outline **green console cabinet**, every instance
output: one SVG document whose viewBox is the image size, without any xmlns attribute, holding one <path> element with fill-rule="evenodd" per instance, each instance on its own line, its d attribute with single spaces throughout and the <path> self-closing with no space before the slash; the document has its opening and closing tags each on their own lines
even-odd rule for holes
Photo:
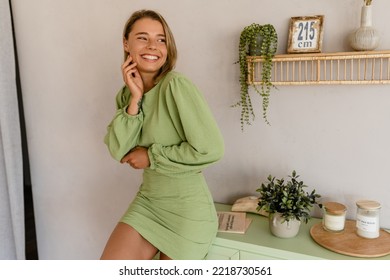
<svg viewBox="0 0 390 280">
<path fill-rule="evenodd" d="M 344 260 L 356 260 L 364 258 L 353 257 L 336 253 L 325 248 L 316 243 L 310 236 L 310 230 L 313 225 L 321 222 L 321 219 L 313 218 L 306 224 L 303 223 L 297 236 L 292 238 L 285 239 L 276 237 L 271 234 L 268 227 L 268 218 L 257 214 L 247 213 L 248 218 L 253 219 L 245 234 L 231 233 L 218 233 L 214 243 L 211 248 L 206 259 L 213 260 L 267 260 L 280 259 L 303 260 L 309 260 L 324 259 L 335 260 L 339 259 Z M 215 204 L 217 211 L 231 211 L 231 205 L 217 203 Z M 375 259 L 390 260 L 390 255 L 378 258 L 368 258 Z"/>
</svg>

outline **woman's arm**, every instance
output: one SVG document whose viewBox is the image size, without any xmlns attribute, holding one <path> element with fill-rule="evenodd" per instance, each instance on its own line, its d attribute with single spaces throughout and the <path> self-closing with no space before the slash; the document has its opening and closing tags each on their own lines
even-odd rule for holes
<svg viewBox="0 0 390 280">
<path fill-rule="evenodd" d="M 129 115 L 127 111 L 130 98 L 130 93 L 126 86 L 117 94 L 116 105 L 117 109 L 114 117 L 110 123 L 107 128 L 107 132 L 104 138 L 104 141 L 108 148 L 110 153 L 114 159 L 121 161 L 124 156 L 131 150 L 136 146 L 139 140 L 141 130 L 143 122 L 143 114 L 141 110 L 135 115 Z"/>
<path fill-rule="evenodd" d="M 148 151 L 150 163 L 150 168 L 162 173 L 169 174 L 176 174 L 195 173 L 201 171 L 206 167 L 222 158 L 224 151 L 224 144 L 222 136 L 213 116 L 203 96 L 195 86 L 187 79 L 180 76 L 171 80 L 167 89 L 166 96 L 166 103 L 172 119 L 178 132 L 183 140 L 179 145 L 166 146 L 156 143 L 150 146 Z"/>
</svg>

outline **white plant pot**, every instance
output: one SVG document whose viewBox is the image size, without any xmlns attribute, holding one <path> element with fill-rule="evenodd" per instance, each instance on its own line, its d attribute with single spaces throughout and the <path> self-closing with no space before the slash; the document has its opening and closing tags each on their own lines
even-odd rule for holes
<svg viewBox="0 0 390 280">
<path fill-rule="evenodd" d="M 283 238 L 290 238 L 294 237 L 298 234 L 300 227 L 301 222 L 299 220 L 293 219 L 288 220 L 290 221 L 285 221 L 283 217 L 282 218 L 281 213 L 274 213 L 269 216 L 269 227 L 272 234 L 278 237 Z"/>
</svg>

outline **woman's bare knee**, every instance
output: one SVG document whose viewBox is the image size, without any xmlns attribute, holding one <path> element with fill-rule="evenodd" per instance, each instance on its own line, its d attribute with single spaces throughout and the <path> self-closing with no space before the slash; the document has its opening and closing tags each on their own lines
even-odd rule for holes
<svg viewBox="0 0 390 280">
<path fill-rule="evenodd" d="M 145 239 L 132 227 L 126 224 L 122 223 L 118 223 L 111 235 L 106 245 L 101 257 L 102 260 L 106 259 L 117 260 L 123 259 L 134 260 L 152 259 L 155 255 L 157 253 L 157 249 L 150 243 Z"/>
</svg>

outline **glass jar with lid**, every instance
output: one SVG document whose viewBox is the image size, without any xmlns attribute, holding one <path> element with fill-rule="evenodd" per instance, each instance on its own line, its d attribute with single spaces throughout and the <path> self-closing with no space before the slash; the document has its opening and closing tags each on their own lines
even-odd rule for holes
<svg viewBox="0 0 390 280">
<path fill-rule="evenodd" d="M 374 201 L 370 200 L 361 200 L 356 202 L 357 208 L 356 222 L 357 234 L 362 237 L 367 238 L 371 238 L 371 239 L 379 237 L 380 231 L 379 218 L 380 210 L 381 206 L 379 202 Z"/>
<path fill-rule="evenodd" d="M 322 225 L 325 230 L 332 232 L 340 232 L 344 230 L 345 225 L 346 213 L 347 209 L 346 206 L 340 203 L 334 202 L 328 202 L 323 204 L 323 214 Z"/>
</svg>

